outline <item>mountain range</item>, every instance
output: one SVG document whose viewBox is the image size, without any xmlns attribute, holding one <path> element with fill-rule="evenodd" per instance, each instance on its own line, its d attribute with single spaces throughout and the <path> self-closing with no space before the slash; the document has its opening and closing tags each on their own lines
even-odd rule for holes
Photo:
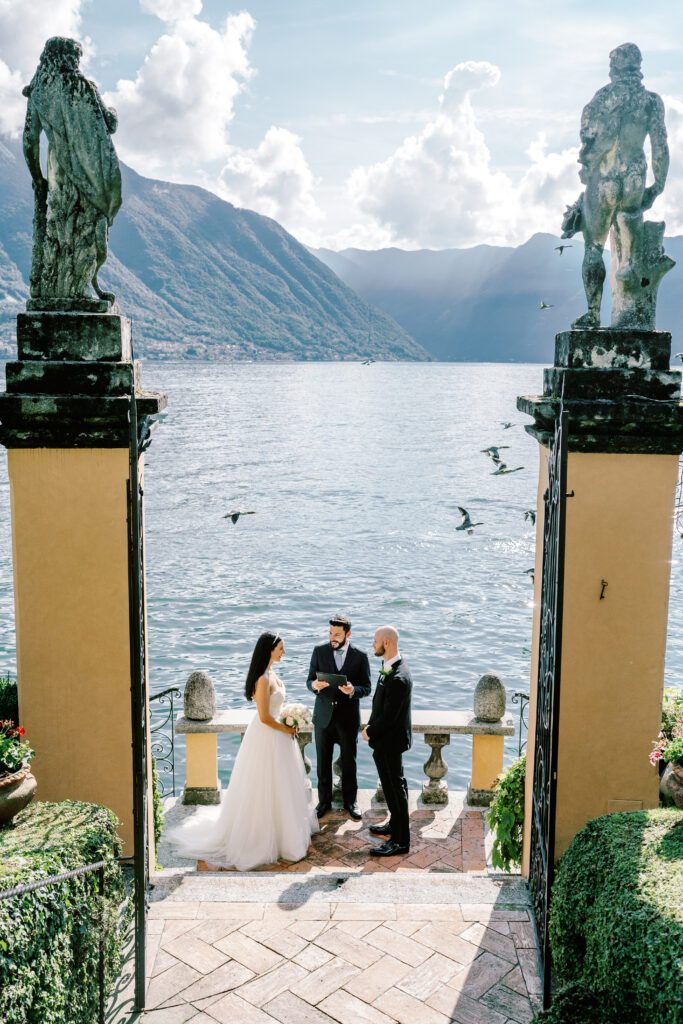
<svg viewBox="0 0 683 1024">
<path fill-rule="evenodd" d="M 567 242 L 554 235 L 538 233 L 517 248 L 482 245 L 467 249 L 405 251 L 393 248 L 371 251 L 347 249 L 338 252 L 326 249 L 313 250 L 344 281 L 364 298 L 386 311 L 438 361 L 522 361 L 552 363 L 555 333 L 568 329 L 572 321 L 586 309 L 581 277 L 583 245 L 580 235 Z M 683 313 L 683 292 L 678 278 L 683 269 L 680 265 L 665 277 L 659 290 L 657 328 L 676 332 Z M 665 250 L 681 265 L 683 261 L 683 236 L 665 239 Z M 607 280 L 603 305 L 603 324 L 609 323 L 609 284 Z M 568 246 L 560 254 L 555 247 Z"/>
<path fill-rule="evenodd" d="M 149 357 L 230 360 L 391 359 L 408 360 L 552 362 L 554 337 L 586 309 L 581 280 L 582 240 L 578 235 L 559 253 L 560 237 L 538 233 L 518 247 L 480 245 L 467 249 L 429 250 L 309 250 L 272 219 L 231 205 L 204 189 L 143 178 L 123 165 L 124 203 L 110 234 L 110 256 L 100 275 L 101 286 L 116 293 L 119 307 L 134 319 L 136 354 Z M 28 295 L 33 195 L 19 140 L 0 140 L 0 358 L 14 353 L 14 319 Z M 676 332 L 683 309 L 678 267 L 665 277 L 659 292 L 657 327 Z M 665 250 L 681 264 L 683 260 L 683 236 L 666 239 Z M 602 323 L 609 323 L 609 285 L 605 287 Z"/>
<path fill-rule="evenodd" d="M 154 358 L 184 358 L 229 360 L 294 359 L 428 359 L 428 355 L 389 315 L 367 303 L 275 221 L 251 211 L 238 209 L 201 188 L 146 179 L 122 165 L 124 202 L 110 233 L 110 255 L 99 276 L 101 287 L 115 292 L 120 310 L 133 317 L 136 354 Z M 32 187 L 19 142 L 4 139 L 0 146 L 0 356 L 10 356 L 15 352 L 14 319 L 28 295 L 33 205 Z"/>
</svg>

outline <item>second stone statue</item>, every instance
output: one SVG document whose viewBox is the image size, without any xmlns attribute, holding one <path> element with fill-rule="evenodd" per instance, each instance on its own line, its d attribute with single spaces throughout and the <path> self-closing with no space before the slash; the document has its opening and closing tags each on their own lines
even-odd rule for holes
<svg viewBox="0 0 683 1024">
<path fill-rule="evenodd" d="M 663 250 L 664 222 L 644 221 L 643 216 L 663 190 L 670 164 L 662 98 L 642 85 L 641 52 L 635 44 L 625 43 L 610 52 L 610 83 L 599 90 L 583 110 L 581 123 L 580 178 L 586 189 L 566 212 L 562 226 L 564 239 L 582 231 L 585 245 L 582 272 L 588 310 L 573 323 L 572 328 L 599 328 L 601 303 L 606 273 L 603 250 L 609 235 L 611 246 L 612 327 L 622 330 L 655 330 L 657 291 L 662 278 L 676 264 Z M 644 147 L 649 137 L 653 183 L 646 187 L 647 165 Z"/>
</svg>

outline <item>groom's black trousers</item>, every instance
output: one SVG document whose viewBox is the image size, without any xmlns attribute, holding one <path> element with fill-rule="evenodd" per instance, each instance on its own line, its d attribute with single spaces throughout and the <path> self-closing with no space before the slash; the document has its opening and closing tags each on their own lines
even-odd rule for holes
<svg viewBox="0 0 683 1024">
<path fill-rule="evenodd" d="M 407 783 L 403 773 L 402 752 L 378 749 L 373 751 L 373 757 L 390 815 L 391 833 L 391 840 L 400 845 L 409 847 L 410 841 L 408 796 Z"/>
<path fill-rule="evenodd" d="M 344 806 L 350 806 L 357 801 L 357 741 L 358 731 L 357 727 L 349 729 L 344 723 L 340 724 L 336 721 L 336 712 L 327 726 L 315 725 L 315 735 L 318 787 L 318 799 L 321 804 L 331 804 L 333 791 L 333 749 L 336 742 L 340 748 L 342 793 Z"/>
</svg>

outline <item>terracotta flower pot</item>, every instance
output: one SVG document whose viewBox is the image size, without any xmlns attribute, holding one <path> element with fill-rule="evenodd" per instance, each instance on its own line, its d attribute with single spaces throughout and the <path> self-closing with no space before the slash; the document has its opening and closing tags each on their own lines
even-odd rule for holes
<svg viewBox="0 0 683 1024">
<path fill-rule="evenodd" d="M 0 777 L 0 825 L 8 822 L 33 799 L 37 787 L 37 783 L 28 766 L 27 764 L 14 773 Z"/>
<path fill-rule="evenodd" d="M 669 763 L 666 767 L 661 779 L 660 787 L 660 791 L 668 796 L 673 800 L 676 807 L 683 809 L 683 766 Z"/>
</svg>

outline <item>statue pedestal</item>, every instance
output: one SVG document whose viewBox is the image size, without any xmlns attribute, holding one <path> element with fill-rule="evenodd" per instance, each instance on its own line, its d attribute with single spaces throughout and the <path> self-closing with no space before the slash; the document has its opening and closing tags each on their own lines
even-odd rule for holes
<svg viewBox="0 0 683 1024">
<path fill-rule="evenodd" d="M 527 430 L 538 440 L 540 461 L 536 527 L 537 552 L 529 722 L 524 870 L 528 870 L 528 850 L 533 770 L 544 526 L 544 494 L 548 479 L 548 446 L 564 393 L 564 409 L 568 414 L 567 488 L 558 749 L 555 855 L 559 858 L 577 831 L 589 820 L 612 811 L 658 806 L 658 779 L 647 758 L 659 730 L 667 627 L 673 514 L 679 454 L 683 448 L 683 407 L 680 402 L 681 372 L 669 370 L 670 335 L 659 332 L 621 332 L 613 330 L 581 330 L 557 335 L 555 366 L 544 371 L 545 394 L 518 398 L 518 408 L 535 418 Z M 605 750 L 609 750 L 609 771 L 605 771 Z"/>
<path fill-rule="evenodd" d="M 41 800 L 79 799 L 109 806 L 119 818 L 126 856 L 133 852 L 133 796 L 128 509 L 130 400 L 134 385 L 141 437 L 149 435 L 153 418 L 165 405 L 165 396 L 139 390 L 139 366 L 132 361 L 130 320 L 122 316 L 80 313 L 30 312 L 17 317 L 19 360 L 6 364 L 6 392 L 0 395 L 0 442 L 7 447 L 11 500 L 20 719 L 37 754 L 34 765 Z"/>
</svg>

